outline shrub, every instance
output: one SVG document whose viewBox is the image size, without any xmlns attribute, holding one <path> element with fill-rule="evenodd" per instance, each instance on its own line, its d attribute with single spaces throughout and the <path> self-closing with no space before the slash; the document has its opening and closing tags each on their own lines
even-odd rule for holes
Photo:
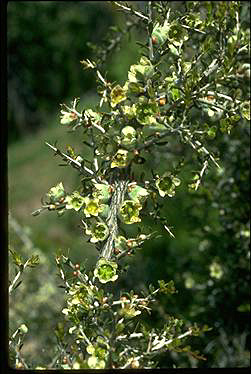
<svg viewBox="0 0 251 374">
<path fill-rule="evenodd" d="M 114 47 L 114 39 L 107 40 L 108 47 L 96 48 L 96 60 L 82 59 L 81 64 L 95 73 L 97 80 L 97 89 L 100 99 L 96 109 L 78 108 L 79 99 L 75 97 L 70 105 L 62 104 L 60 124 L 81 133 L 82 144 L 92 150 L 92 159 L 86 159 L 84 150 L 78 155 L 72 147 L 64 151 L 55 144 L 46 143 L 63 161 L 65 165 L 75 168 L 79 172 L 80 182 L 78 190 L 66 191 L 61 181 L 49 190 L 41 207 L 33 213 L 38 216 L 43 210 L 55 211 L 60 216 L 69 210 L 73 210 L 83 228 L 83 235 L 87 235 L 99 253 L 94 269 L 87 273 L 83 264 L 73 264 L 69 256 L 59 251 L 56 257 L 56 262 L 66 295 L 66 307 L 61 311 L 65 316 L 65 323 L 59 324 L 56 332 L 59 354 L 54 367 L 67 369 L 74 368 L 150 368 L 168 366 L 163 357 L 169 352 L 190 354 L 193 358 L 205 360 L 204 356 L 187 344 L 188 336 L 198 335 L 211 329 L 206 325 L 201 327 L 165 313 L 165 325 L 154 329 L 144 316 L 152 311 L 157 295 L 170 295 L 176 292 L 173 280 L 158 280 L 158 289 L 150 284 L 140 291 L 120 289 L 119 282 L 126 278 L 131 257 L 138 253 L 146 242 L 153 242 L 160 234 L 152 228 L 154 222 L 159 222 L 173 239 L 174 231 L 166 211 L 170 200 L 174 200 L 181 189 L 191 199 L 198 201 L 201 194 L 213 196 L 210 200 L 219 204 L 219 186 L 214 197 L 211 183 L 204 182 L 217 170 L 217 184 L 223 182 L 226 175 L 221 163 L 221 140 L 232 136 L 233 129 L 250 119 L 248 99 L 249 92 L 242 79 L 250 74 L 250 66 L 244 63 L 248 50 L 249 37 L 248 28 L 241 27 L 240 12 L 243 6 L 238 2 L 186 2 L 181 5 L 164 2 L 149 2 L 144 11 L 122 2 L 111 2 L 115 7 L 137 19 L 137 26 L 145 36 L 145 42 L 139 42 L 140 58 L 129 68 L 127 81 L 120 83 L 110 83 L 101 68 Z M 209 265 L 210 277 L 220 280 L 226 271 L 216 255 Z M 187 288 L 193 287 L 192 274 L 185 274 Z M 236 232 L 246 231 L 246 220 Z M 202 220 L 201 227 L 202 235 L 204 224 Z"/>
</svg>

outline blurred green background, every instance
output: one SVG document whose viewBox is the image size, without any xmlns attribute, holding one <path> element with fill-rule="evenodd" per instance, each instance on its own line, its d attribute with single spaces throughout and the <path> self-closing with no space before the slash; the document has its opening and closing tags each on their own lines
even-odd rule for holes
<svg viewBox="0 0 251 374">
<path fill-rule="evenodd" d="M 10 246 L 25 256 L 38 253 L 42 263 L 34 270 L 28 270 L 23 282 L 10 299 L 10 328 L 13 332 L 22 322 L 30 326 L 23 350 L 24 356 L 35 366 L 50 363 L 56 350 L 56 339 L 53 333 L 56 324 L 62 317 L 60 311 L 64 298 L 63 291 L 57 287 L 61 283 L 56 275 L 55 254 L 60 247 L 76 262 L 86 262 L 87 269 L 96 261 L 97 251 L 84 238 L 74 215 L 69 212 L 59 218 L 52 212 L 45 212 L 35 218 L 30 213 L 40 207 L 40 199 L 51 187 L 63 180 L 66 190 L 71 191 L 78 186 L 78 173 L 74 170 L 59 166 L 60 161 L 45 144 L 45 140 L 52 144 L 57 140 L 61 150 L 71 144 L 79 154 L 87 151 L 81 143 L 81 132 L 71 133 L 59 123 L 60 103 L 69 104 L 74 97 L 80 97 L 80 108 L 94 108 L 97 103 L 95 78 L 91 71 L 84 71 L 80 63 L 82 59 L 92 59 L 93 53 L 88 42 L 100 44 L 110 25 L 124 25 L 125 17 L 119 12 L 115 12 L 111 5 L 102 1 L 8 2 L 8 170 L 10 223 L 9 228 L 9 238 Z M 213 167 L 205 178 L 204 187 L 196 194 L 188 195 L 186 185 L 180 187 L 175 198 L 167 200 L 166 214 L 177 238 L 171 239 L 161 227 L 155 226 L 164 237 L 145 244 L 144 250 L 131 259 L 128 275 L 121 282 L 121 287 L 139 289 L 151 283 L 156 285 L 158 279 L 174 280 L 179 293 L 167 299 L 163 298 L 151 317 L 145 317 L 151 325 L 157 327 L 162 325 L 169 314 L 200 324 L 207 324 L 214 329 L 200 338 L 194 338 L 191 345 L 205 354 L 207 361 L 197 362 L 194 358 L 175 354 L 165 355 L 162 359 L 162 365 L 185 367 L 245 367 L 249 365 L 249 296 L 249 204 L 249 130 L 247 121 L 243 120 L 230 136 L 221 136 L 211 142 L 221 151 L 221 165 L 225 171 L 220 175 Z M 139 59 L 139 50 L 134 41 L 143 37 L 135 32 L 131 38 L 126 36 L 123 41 L 121 50 L 110 56 L 103 69 L 109 80 L 123 83 L 127 76 L 128 67 Z M 223 274 L 219 279 L 210 271 L 210 265 L 216 262 L 220 264 Z M 166 154 L 159 154 L 156 164 L 170 162 Z M 184 181 L 192 168 L 188 164 L 184 172 Z M 134 2 L 143 9 L 146 2 Z M 10 277 L 14 277 L 14 270 L 10 263 Z M 244 6 L 243 15 L 249 11 Z M 146 220 L 146 225 L 154 223 Z"/>
</svg>

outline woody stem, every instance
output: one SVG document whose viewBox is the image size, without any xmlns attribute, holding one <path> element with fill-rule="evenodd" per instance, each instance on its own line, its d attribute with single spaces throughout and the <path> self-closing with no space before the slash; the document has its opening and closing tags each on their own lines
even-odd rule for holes
<svg viewBox="0 0 251 374">
<path fill-rule="evenodd" d="M 114 182 L 114 191 L 111 199 L 110 212 L 106 222 L 109 230 L 109 235 L 101 250 L 99 258 L 104 257 L 106 260 L 110 260 L 111 256 L 112 256 L 115 245 L 115 240 L 118 234 L 118 219 L 119 209 L 124 200 L 125 192 L 126 192 L 129 181 L 121 180 L 116 178 Z"/>
</svg>

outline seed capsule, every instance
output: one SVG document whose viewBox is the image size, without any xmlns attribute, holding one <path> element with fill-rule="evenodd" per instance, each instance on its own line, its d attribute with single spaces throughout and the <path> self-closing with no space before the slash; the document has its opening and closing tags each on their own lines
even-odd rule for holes
<svg viewBox="0 0 251 374">
<path fill-rule="evenodd" d="M 164 106 L 166 103 L 166 98 L 160 98 L 159 100 L 159 104 L 160 106 Z"/>
<path fill-rule="evenodd" d="M 156 37 L 157 36 L 152 36 L 152 42 L 155 46 L 158 42 L 158 41 Z"/>
<path fill-rule="evenodd" d="M 121 253 L 120 249 L 118 248 L 114 248 L 114 253 L 117 254 Z"/>
</svg>

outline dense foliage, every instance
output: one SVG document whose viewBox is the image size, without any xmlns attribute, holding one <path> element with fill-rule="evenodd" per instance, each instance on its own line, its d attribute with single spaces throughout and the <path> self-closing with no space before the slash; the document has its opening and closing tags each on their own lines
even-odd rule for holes
<svg viewBox="0 0 251 374">
<path fill-rule="evenodd" d="M 127 81 L 113 84 L 106 79 L 103 67 L 113 49 L 122 40 L 111 37 L 104 45 L 93 47 L 95 58 L 81 60 L 82 65 L 96 73 L 97 89 L 100 99 L 96 109 L 78 108 L 79 101 L 77 97 L 69 104 L 62 104 L 60 123 L 81 134 L 83 151 L 78 155 L 70 145 L 63 151 L 55 144 L 46 143 L 63 160 L 65 165 L 74 167 L 80 175 L 79 189 L 67 192 L 62 181 L 48 191 L 35 215 L 45 210 L 56 211 L 60 217 L 70 210 L 75 211 L 82 226 L 83 235 L 87 235 L 99 253 L 94 269 L 87 273 L 84 264 L 73 264 L 69 256 L 61 251 L 56 255 L 56 262 L 66 295 L 66 307 L 62 310 L 67 322 L 58 325 L 56 332 L 59 354 L 53 364 L 63 368 L 103 368 L 174 367 L 206 365 L 204 351 L 213 357 L 211 366 L 246 366 L 249 296 L 249 208 L 246 202 L 249 190 L 248 175 L 249 158 L 248 139 L 250 65 L 248 61 L 249 35 L 248 21 L 245 16 L 246 4 L 239 2 L 148 2 L 144 10 L 138 9 L 131 4 L 112 2 L 115 7 L 128 14 L 129 20 L 124 24 L 128 33 L 137 18 L 137 26 L 146 39 L 138 43 L 140 54 L 138 61 L 129 67 Z M 217 338 L 222 339 L 232 358 L 224 363 L 214 348 L 217 344 Z M 186 229 L 190 235 L 179 233 L 179 218 L 172 220 L 171 211 L 176 208 L 186 217 Z M 214 328 L 193 342 L 195 349 L 186 344 L 187 338 L 208 330 L 207 325 Z M 196 349 L 202 345 L 201 340 L 205 340 L 203 355 Z M 240 349 L 242 356 L 232 354 L 233 349 Z M 20 267 L 17 255 L 12 251 L 16 265 Z M 179 291 L 178 295 L 166 297 L 176 292 L 175 286 Z M 84 149 L 90 149 L 88 158 Z M 174 244 L 178 234 L 181 238 Z"/>
</svg>

